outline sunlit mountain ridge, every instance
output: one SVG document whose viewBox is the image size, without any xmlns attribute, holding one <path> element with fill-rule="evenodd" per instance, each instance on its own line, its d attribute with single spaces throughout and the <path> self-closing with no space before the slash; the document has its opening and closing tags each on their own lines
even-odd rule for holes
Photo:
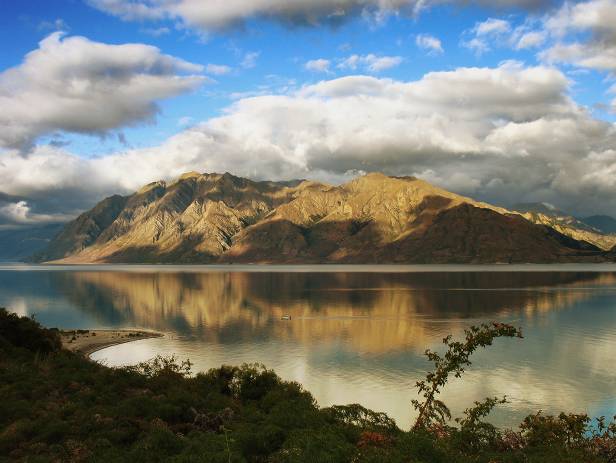
<svg viewBox="0 0 616 463">
<path fill-rule="evenodd" d="M 413 177 L 390 177 L 376 173 L 366 175 L 339 186 L 309 181 L 277 182 L 257 182 L 227 174 L 209 174 L 188 173 L 171 183 L 153 182 L 130 196 L 112 196 L 68 224 L 46 249 L 37 256 L 37 260 L 73 263 L 361 263 L 511 263 L 598 262 L 613 261 L 613 255 L 608 252 L 616 242 L 616 237 L 582 229 L 548 220 L 544 214 L 521 214 L 455 194 Z"/>
</svg>

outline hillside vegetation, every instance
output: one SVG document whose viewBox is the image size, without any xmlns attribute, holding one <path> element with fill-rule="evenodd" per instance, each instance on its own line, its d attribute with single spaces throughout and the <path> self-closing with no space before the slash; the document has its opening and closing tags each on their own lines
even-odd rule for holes
<svg viewBox="0 0 616 463">
<path fill-rule="evenodd" d="M 489 345 L 495 337 L 517 335 L 517 331 L 506 325 L 497 324 L 470 329 L 462 342 L 446 339 L 447 355 L 428 353 L 436 368 L 418 386 L 422 393 L 416 403 L 420 416 L 410 432 L 401 431 L 388 416 L 354 405 L 319 408 L 313 397 L 298 384 L 281 380 L 274 372 L 258 365 L 226 366 L 190 376 L 190 363 L 161 358 L 130 368 L 108 368 L 61 349 L 57 331 L 42 328 L 35 321 L 0 310 L 0 461 L 49 462 L 158 462 L 389 462 L 427 463 L 472 462 L 613 462 L 616 458 L 616 425 L 600 421 L 598 428 L 584 415 L 562 414 L 556 417 L 536 414 L 525 419 L 519 430 L 499 430 L 481 420 L 501 399 L 490 399 L 471 407 L 455 426 L 445 418 L 447 407 L 438 400 L 438 385 L 470 365 L 469 357 L 475 349 Z"/>
</svg>

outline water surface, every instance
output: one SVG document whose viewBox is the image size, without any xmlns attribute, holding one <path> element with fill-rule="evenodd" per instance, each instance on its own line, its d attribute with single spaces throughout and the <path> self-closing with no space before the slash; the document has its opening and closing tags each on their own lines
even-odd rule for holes
<svg viewBox="0 0 616 463">
<path fill-rule="evenodd" d="M 401 427 L 408 427 L 413 417 L 409 401 L 415 397 L 413 386 L 429 366 L 422 355 L 426 348 L 439 349 L 442 338 L 450 333 L 458 336 L 470 325 L 493 320 L 511 323 L 523 327 L 524 340 L 499 340 L 492 348 L 473 357 L 474 364 L 462 380 L 454 380 L 443 394 L 455 415 L 487 396 L 508 396 L 510 401 L 491 417 L 496 424 L 514 426 L 524 415 L 538 410 L 587 412 L 596 415 L 616 413 L 616 274 L 614 266 L 571 265 L 559 266 L 301 266 L 286 267 L 216 266 L 0 266 L 0 304 L 20 314 L 34 315 L 42 324 L 67 328 L 104 328 L 137 327 L 164 331 L 168 336 L 120 345 L 97 352 L 92 357 L 111 365 L 134 363 L 161 354 L 175 354 L 181 358 L 190 358 L 196 371 L 227 364 L 264 363 L 284 378 L 301 382 L 323 406 L 356 402 L 394 417 Z M 281 320 L 282 315 L 290 315 L 292 320 Z"/>
</svg>

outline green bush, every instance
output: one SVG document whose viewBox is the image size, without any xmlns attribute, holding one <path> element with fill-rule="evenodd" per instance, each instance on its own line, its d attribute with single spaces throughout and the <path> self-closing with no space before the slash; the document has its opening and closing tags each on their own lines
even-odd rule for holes
<svg viewBox="0 0 616 463">
<path fill-rule="evenodd" d="M 61 341 L 60 336 L 57 330 L 45 329 L 37 322 L 33 318 L 21 317 L 13 313 L 9 313 L 5 308 L 0 308 L 0 338 L 3 344 L 7 343 L 13 346 L 20 347 L 43 354 L 47 354 L 61 350 Z"/>
<path fill-rule="evenodd" d="M 0 319 L 0 461 L 49 462 L 126 462 L 151 461 L 227 463 L 231 462 L 318 463 L 354 462 L 359 463 L 539 463 L 616 462 L 616 422 L 603 419 L 593 422 L 585 415 L 562 414 L 558 416 L 535 414 L 526 418 L 518 430 L 501 430 L 484 421 L 491 409 L 504 399 L 492 398 L 476 403 L 454 422 L 444 420 L 446 405 L 438 401 L 438 393 L 450 376 L 459 377 L 470 364 L 469 355 L 479 347 L 489 346 L 496 337 L 518 335 L 518 331 L 505 325 L 487 325 L 469 330 L 461 343 L 447 337 L 445 354 L 429 353 L 436 369 L 427 374 L 417 406 L 424 411 L 423 418 L 415 429 L 407 432 L 400 430 L 391 418 L 356 404 L 320 409 L 311 395 L 297 383 L 283 381 L 272 371 L 260 365 L 225 366 L 191 376 L 190 363 L 162 357 L 129 368 L 111 369 L 59 348 L 57 333 L 40 327 L 34 320 L 9 314 L 2 310 Z"/>
</svg>

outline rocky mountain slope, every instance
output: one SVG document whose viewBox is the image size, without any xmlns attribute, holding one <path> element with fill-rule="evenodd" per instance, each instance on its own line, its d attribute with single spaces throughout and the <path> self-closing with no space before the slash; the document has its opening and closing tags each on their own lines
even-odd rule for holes
<svg viewBox="0 0 616 463">
<path fill-rule="evenodd" d="M 129 197 L 114 196 L 106 199 L 68 225 L 46 250 L 37 256 L 38 261 L 83 262 L 276 263 L 383 263 L 598 262 L 607 260 L 607 252 L 585 240 L 572 238 L 548 224 L 536 223 L 519 214 L 454 194 L 412 177 L 388 177 L 381 174 L 369 174 L 338 187 L 309 181 L 281 182 L 257 182 L 225 174 L 205 174 L 189 173 L 172 183 L 158 182 L 148 185 Z"/>
<path fill-rule="evenodd" d="M 606 251 L 616 246 L 616 233 L 608 231 L 609 225 L 602 228 L 594 225 L 589 222 L 595 222 L 592 216 L 588 220 L 581 220 L 565 212 L 561 211 L 546 203 L 524 203 L 513 206 L 513 210 L 520 213 L 531 222 L 548 226 L 571 238 L 588 242 Z M 594 216 L 597 217 L 604 217 L 611 218 L 606 216 Z"/>
</svg>

